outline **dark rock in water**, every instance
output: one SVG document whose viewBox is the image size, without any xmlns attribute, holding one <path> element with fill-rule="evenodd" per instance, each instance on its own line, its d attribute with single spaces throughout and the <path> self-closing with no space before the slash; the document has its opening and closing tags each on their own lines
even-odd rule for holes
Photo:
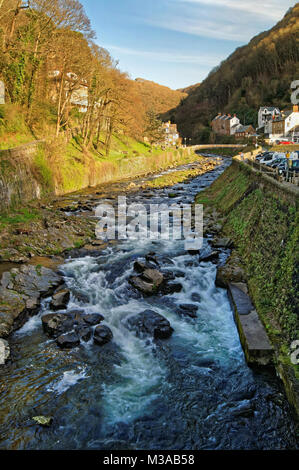
<svg viewBox="0 0 299 470">
<path fill-rule="evenodd" d="M 76 249 L 68 250 L 65 254 L 65 256 L 67 259 L 72 258 L 81 258 L 89 256 L 92 257 L 97 257 L 101 255 L 101 250 L 82 248 L 78 248 L 80 249 Z"/>
<path fill-rule="evenodd" d="M 78 334 L 74 332 L 69 332 L 71 333 L 66 333 L 62 335 L 61 335 L 57 338 L 56 342 L 59 347 L 63 349 L 70 349 L 80 345 L 80 338 Z"/>
<path fill-rule="evenodd" d="M 165 339 L 170 337 L 174 330 L 167 319 L 158 313 L 154 311 L 150 310 L 145 311 L 140 313 L 129 318 L 127 321 L 128 328 L 134 330 L 138 336 L 142 337 L 145 336 L 151 336 L 157 339 Z"/>
<path fill-rule="evenodd" d="M 85 304 L 89 302 L 89 298 L 87 294 L 84 294 L 80 292 L 76 291 L 74 292 L 72 292 L 75 298 L 80 302 L 86 303 Z"/>
<path fill-rule="evenodd" d="M 70 299 L 70 292 L 67 288 L 56 293 L 52 296 L 52 300 L 50 305 L 53 310 L 62 310 L 66 308 Z"/>
<path fill-rule="evenodd" d="M 72 319 L 65 314 L 47 314 L 42 317 L 42 325 L 45 332 L 52 337 L 55 337 L 72 329 L 73 323 Z"/>
<path fill-rule="evenodd" d="M 134 264 L 134 268 L 136 272 L 141 273 L 147 269 L 148 265 L 145 263 L 140 261 L 136 261 Z"/>
<path fill-rule="evenodd" d="M 252 417 L 254 414 L 254 404 L 248 400 L 245 400 L 241 402 L 231 409 L 231 414 L 236 417 Z M 230 403 L 229 406 L 231 405 Z"/>
<path fill-rule="evenodd" d="M 200 294 L 196 293 L 192 293 L 191 298 L 191 300 L 197 302 L 201 302 L 202 298 L 201 298 Z"/>
<path fill-rule="evenodd" d="M 164 272 L 163 274 L 164 278 L 166 281 L 170 281 L 175 280 L 175 276 L 176 277 L 174 273 L 172 272 L 166 271 L 168 272 Z"/>
<path fill-rule="evenodd" d="M 94 332 L 94 342 L 97 344 L 101 346 L 111 341 L 113 337 L 113 334 L 109 327 L 108 327 L 105 325 L 101 325 L 97 326 Z"/>
<path fill-rule="evenodd" d="M 182 312 L 183 315 L 186 315 L 192 318 L 197 318 L 197 312 L 198 308 L 196 305 L 190 304 L 180 304 L 179 307 Z"/>
<path fill-rule="evenodd" d="M 178 278 L 183 278 L 185 277 L 185 273 L 182 271 L 175 271 L 174 274 L 175 277 Z"/>
<path fill-rule="evenodd" d="M 189 249 L 191 250 L 188 250 L 188 254 L 193 256 L 194 255 L 198 255 L 200 252 L 201 251 L 197 249 L 193 250 Z"/>
<path fill-rule="evenodd" d="M 83 341 L 87 342 L 91 339 L 92 335 L 92 330 L 89 326 L 85 325 L 78 325 L 75 329 L 76 332 Z"/>
<path fill-rule="evenodd" d="M 171 283 L 163 285 L 161 292 L 166 295 L 168 294 L 177 293 L 181 292 L 183 288 L 183 286 L 179 283 Z"/>
<path fill-rule="evenodd" d="M 219 256 L 219 252 L 217 251 L 212 251 L 210 254 L 203 256 L 200 257 L 200 262 L 214 262 L 218 260 Z"/>
<path fill-rule="evenodd" d="M 152 253 L 148 253 L 145 257 L 146 261 L 156 264 L 158 266 L 159 266 L 159 262 L 154 252 L 150 252 Z"/>
<path fill-rule="evenodd" d="M 100 314 L 94 313 L 92 314 L 88 314 L 83 316 L 83 319 L 88 325 L 93 326 L 97 325 L 103 321 L 104 320 L 104 316 Z"/>
<path fill-rule="evenodd" d="M 76 325 L 84 322 L 83 321 L 84 310 L 71 310 L 73 311 L 68 311 L 67 314 L 73 322 L 74 325 Z"/>
</svg>

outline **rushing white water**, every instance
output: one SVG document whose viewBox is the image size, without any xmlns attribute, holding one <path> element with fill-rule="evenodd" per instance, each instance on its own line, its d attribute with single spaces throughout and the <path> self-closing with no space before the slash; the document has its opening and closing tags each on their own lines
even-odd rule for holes
<svg viewBox="0 0 299 470">
<path fill-rule="evenodd" d="M 165 364 L 155 353 L 155 343 L 149 340 L 140 339 L 126 327 L 126 320 L 131 316 L 147 309 L 153 309 L 168 319 L 174 329 L 172 341 L 184 342 L 190 348 L 196 363 L 196 358 L 217 360 L 217 363 L 226 366 L 231 362 L 245 363 L 226 292 L 215 287 L 216 267 L 211 263 L 200 263 L 191 255 L 185 252 L 183 241 L 161 242 L 155 246 L 160 255 L 171 255 L 172 264 L 167 268 L 170 272 L 177 270 L 184 272 L 184 277 L 180 279 L 183 288 L 181 292 L 165 296 L 153 305 L 151 301 L 143 298 L 137 299 L 127 298 L 128 280 L 133 271 L 133 260 L 141 254 L 150 251 L 152 244 L 147 239 L 136 242 L 128 241 L 122 245 L 122 249 L 116 250 L 107 249 L 99 259 L 87 258 L 72 260 L 64 266 L 67 283 L 72 288 L 88 297 L 89 301 L 84 307 L 86 313 L 97 312 L 104 315 L 106 324 L 111 328 L 115 343 L 121 352 L 122 362 L 114 366 L 114 371 L 119 379 L 112 383 L 102 383 L 102 398 L 103 412 L 109 422 L 128 421 L 134 419 L 144 412 L 149 404 L 163 392 L 167 386 L 165 379 L 167 371 Z M 175 305 L 190 303 L 198 306 L 198 320 L 179 316 L 168 304 L 167 299 Z M 83 306 L 73 298 L 68 309 L 79 308 Z M 120 269 L 117 276 L 110 278 L 117 265 Z M 194 301 L 191 294 L 200 294 L 200 300 Z"/>
</svg>

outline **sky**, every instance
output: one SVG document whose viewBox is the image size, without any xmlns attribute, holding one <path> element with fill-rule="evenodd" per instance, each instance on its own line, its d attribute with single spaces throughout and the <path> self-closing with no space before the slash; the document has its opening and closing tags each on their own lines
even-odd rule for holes
<svg viewBox="0 0 299 470">
<path fill-rule="evenodd" d="M 151 80 L 174 89 L 183 88 L 202 81 L 214 67 L 231 54 L 236 48 L 245 44 L 255 35 L 272 27 L 282 18 L 289 8 L 295 5 L 296 1 L 284 0 L 92 0 L 80 0 L 83 5 L 97 35 L 97 43 L 108 50 L 114 59 L 118 60 L 120 69 L 129 73 L 132 79 L 139 77 Z"/>
</svg>

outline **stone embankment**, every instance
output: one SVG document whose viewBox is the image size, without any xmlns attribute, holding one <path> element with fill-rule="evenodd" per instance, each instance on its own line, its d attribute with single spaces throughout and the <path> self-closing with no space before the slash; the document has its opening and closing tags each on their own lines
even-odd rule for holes
<svg viewBox="0 0 299 470">
<path fill-rule="evenodd" d="M 205 233 L 219 236 L 223 242 L 213 242 L 214 247 L 222 243 L 224 247 L 232 249 L 231 254 L 224 265 L 217 269 L 216 284 L 221 287 L 226 287 L 234 310 L 235 319 L 246 358 L 249 364 L 274 364 L 284 384 L 289 401 L 299 416 L 299 367 L 291 361 L 292 341 L 297 340 L 299 332 L 298 317 L 296 313 L 298 302 L 298 213 L 299 188 L 278 182 L 266 175 L 260 173 L 250 166 L 237 160 L 233 160 L 232 164 L 209 188 L 198 195 L 197 202 L 204 204 L 205 224 Z"/>
<path fill-rule="evenodd" d="M 90 187 L 94 187 L 100 184 L 144 175 L 174 167 L 200 159 L 200 156 L 195 154 L 191 148 L 173 149 L 156 154 L 152 154 L 121 158 L 117 160 L 100 161 L 87 154 L 81 166 L 76 169 L 73 164 L 69 167 L 65 156 L 59 155 L 54 159 L 45 142 L 38 141 L 7 150 L 0 150 L 0 212 L 19 204 L 23 205 L 27 202 L 47 196 L 62 195 Z"/>
</svg>

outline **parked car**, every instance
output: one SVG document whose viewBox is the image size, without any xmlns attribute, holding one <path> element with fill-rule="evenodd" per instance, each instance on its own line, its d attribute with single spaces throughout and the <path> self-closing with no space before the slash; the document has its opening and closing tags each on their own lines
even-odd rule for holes
<svg viewBox="0 0 299 470">
<path fill-rule="evenodd" d="M 281 163 L 286 163 L 287 159 L 286 157 L 281 157 L 274 160 L 274 161 L 270 163 L 270 166 L 273 168 L 278 168 Z"/>
<path fill-rule="evenodd" d="M 287 145 L 294 144 L 294 142 L 292 141 L 287 141 L 281 140 L 278 145 Z"/>
<path fill-rule="evenodd" d="M 272 153 L 267 155 L 262 159 L 261 158 L 260 163 L 268 166 L 269 165 L 274 161 L 277 160 L 275 159 L 280 157 L 277 155 L 274 154 L 276 153 Z"/>
<path fill-rule="evenodd" d="M 266 157 L 274 155 L 273 154 L 273 152 L 267 152 L 269 151 L 265 152 L 264 152 L 258 155 L 256 158 L 257 161 L 262 162 L 260 161 L 266 158 Z"/>
</svg>

